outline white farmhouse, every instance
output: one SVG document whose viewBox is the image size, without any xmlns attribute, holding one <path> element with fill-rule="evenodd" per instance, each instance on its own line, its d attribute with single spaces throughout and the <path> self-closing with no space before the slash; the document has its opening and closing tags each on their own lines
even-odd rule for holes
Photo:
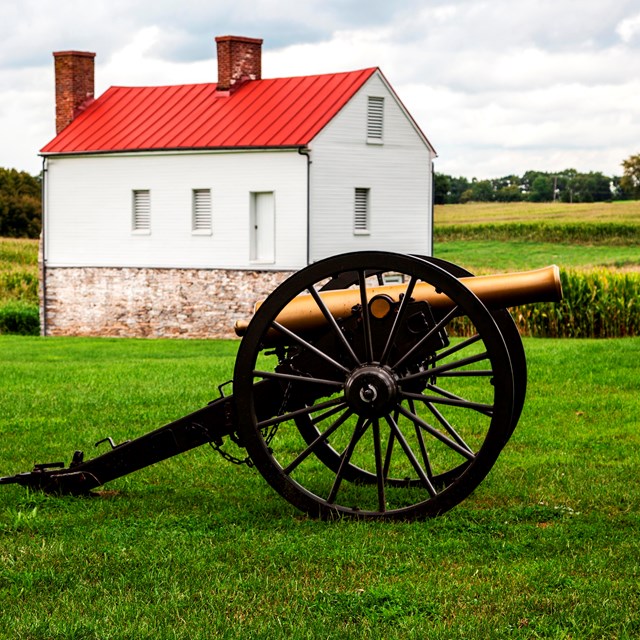
<svg viewBox="0 0 640 640">
<path fill-rule="evenodd" d="M 345 251 L 379 249 L 410 253 L 431 254 L 433 162 L 436 153 L 379 69 L 279 79 L 261 79 L 261 39 L 227 36 L 217 38 L 218 83 L 153 87 L 112 87 L 94 100 L 94 53 L 68 51 L 55 53 L 57 136 L 43 148 L 45 184 L 44 225 L 42 240 L 42 327 L 46 335 L 96 335 L 230 337 L 235 320 L 248 317 L 255 301 L 264 297 L 291 272 L 324 257 Z"/>
</svg>

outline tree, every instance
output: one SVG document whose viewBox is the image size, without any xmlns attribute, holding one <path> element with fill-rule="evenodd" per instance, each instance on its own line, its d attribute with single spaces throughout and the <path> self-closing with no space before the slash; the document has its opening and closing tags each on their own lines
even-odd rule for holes
<svg viewBox="0 0 640 640">
<path fill-rule="evenodd" d="M 587 174 L 581 174 L 577 173 L 568 183 L 568 192 L 561 192 L 561 197 L 562 201 L 577 202 L 611 201 L 613 194 L 611 188 L 612 180 L 599 172 L 590 172 Z"/>
<path fill-rule="evenodd" d="M 495 200 L 501 202 L 514 202 L 521 201 L 523 198 L 522 188 L 521 187 L 522 181 L 520 177 L 515 175 L 510 175 L 501 178 L 492 180 L 495 192 Z"/>
<path fill-rule="evenodd" d="M 472 182 L 472 188 L 474 196 L 473 200 L 480 202 L 489 202 L 495 199 L 494 187 L 491 180 L 482 180 Z"/>
<path fill-rule="evenodd" d="M 440 205 L 447 203 L 451 187 L 451 180 L 450 176 L 443 174 L 435 173 L 434 178 L 434 203 Z"/>
<path fill-rule="evenodd" d="M 631 156 L 622 162 L 623 170 L 623 175 L 620 181 L 620 185 L 624 193 L 630 197 L 636 199 L 640 199 L 640 154 L 636 154 Z"/>
<path fill-rule="evenodd" d="M 539 174 L 532 182 L 529 196 L 529 200 L 535 202 L 544 202 L 553 200 L 554 186 L 554 181 L 549 175 Z"/>
<path fill-rule="evenodd" d="M 509 185 L 498 189 L 495 194 L 496 201 L 503 202 L 518 202 L 523 200 L 521 189 L 516 185 Z"/>
<path fill-rule="evenodd" d="M 450 187 L 448 196 L 447 201 L 448 204 L 456 204 L 461 202 L 461 197 L 464 192 L 469 188 L 470 184 L 467 178 L 461 177 L 450 177 Z"/>
<path fill-rule="evenodd" d="M 40 180 L 25 172 L 20 172 L 14 169 L 6 169 L 0 168 L 0 236 L 9 237 L 25 237 L 36 238 L 40 235 L 41 223 L 41 189 Z"/>
<path fill-rule="evenodd" d="M 621 183 L 622 179 L 620 176 L 613 176 L 611 183 L 612 199 L 617 200 L 623 200 L 628 198 L 628 195 L 622 187 Z"/>
</svg>

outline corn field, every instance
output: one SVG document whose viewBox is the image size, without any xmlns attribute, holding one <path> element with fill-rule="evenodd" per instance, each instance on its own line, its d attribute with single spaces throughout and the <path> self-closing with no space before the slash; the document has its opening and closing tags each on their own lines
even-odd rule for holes
<svg viewBox="0 0 640 640">
<path fill-rule="evenodd" d="M 603 269 L 586 272 L 578 271 L 561 271 L 564 298 L 560 303 L 542 303 L 513 308 L 511 312 L 522 335 L 540 337 L 601 338 L 636 336 L 640 335 L 640 273 L 634 272 L 623 273 Z"/>
<path fill-rule="evenodd" d="M 434 240 L 441 243 L 453 241 L 468 240 L 527 241 L 566 244 L 593 244 L 597 245 L 624 246 L 638 242 L 638 224 L 612 222 L 602 223 L 597 222 L 549 223 L 535 221 L 530 223 L 523 222 L 509 223 L 466 224 L 452 224 L 434 228 Z"/>
<path fill-rule="evenodd" d="M 510 312 L 522 336 L 561 338 L 607 338 L 640 336 L 640 272 L 623 273 L 600 269 L 592 271 L 573 271 L 561 270 L 563 300 L 558 303 L 538 303 L 511 308 Z M 465 319 L 460 319 L 453 326 L 454 334 L 460 336 L 469 336 L 471 329 Z"/>
</svg>

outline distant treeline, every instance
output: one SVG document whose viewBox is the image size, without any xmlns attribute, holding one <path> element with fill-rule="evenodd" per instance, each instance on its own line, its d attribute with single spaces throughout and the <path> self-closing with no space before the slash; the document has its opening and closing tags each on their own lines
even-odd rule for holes
<svg viewBox="0 0 640 640">
<path fill-rule="evenodd" d="M 42 210 L 41 199 L 41 180 L 25 172 L 21 172 L 14 169 L 5 169 L 0 167 L 0 237 L 36 238 L 40 235 Z"/>
<path fill-rule="evenodd" d="M 520 201 L 543 202 L 559 201 L 568 203 L 608 201 L 633 198 L 635 195 L 632 189 L 628 189 L 623 178 L 606 176 L 599 172 L 580 173 L 571 168 L 561 172 L 528 171 L 521 176 L 511 175 L 500 178 L 483 180 L 454 177 L 439 173 L 435 173 L 435 204 L 462 204 L 468 202 L 516 202 Z"/>
</svg>

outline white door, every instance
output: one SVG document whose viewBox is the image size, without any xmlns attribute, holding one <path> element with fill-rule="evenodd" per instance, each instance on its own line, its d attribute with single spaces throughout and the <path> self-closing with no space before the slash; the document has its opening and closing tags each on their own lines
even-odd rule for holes
<svg viewBox="0 0 640 640">
<path fill-rule="evenodd" d="M 252 193 L 251 214 L 251 260 L 255 262 L 266 263 L 275 263 L 275 200 L 273 192 L 258 192 Z"/>
</svg>

